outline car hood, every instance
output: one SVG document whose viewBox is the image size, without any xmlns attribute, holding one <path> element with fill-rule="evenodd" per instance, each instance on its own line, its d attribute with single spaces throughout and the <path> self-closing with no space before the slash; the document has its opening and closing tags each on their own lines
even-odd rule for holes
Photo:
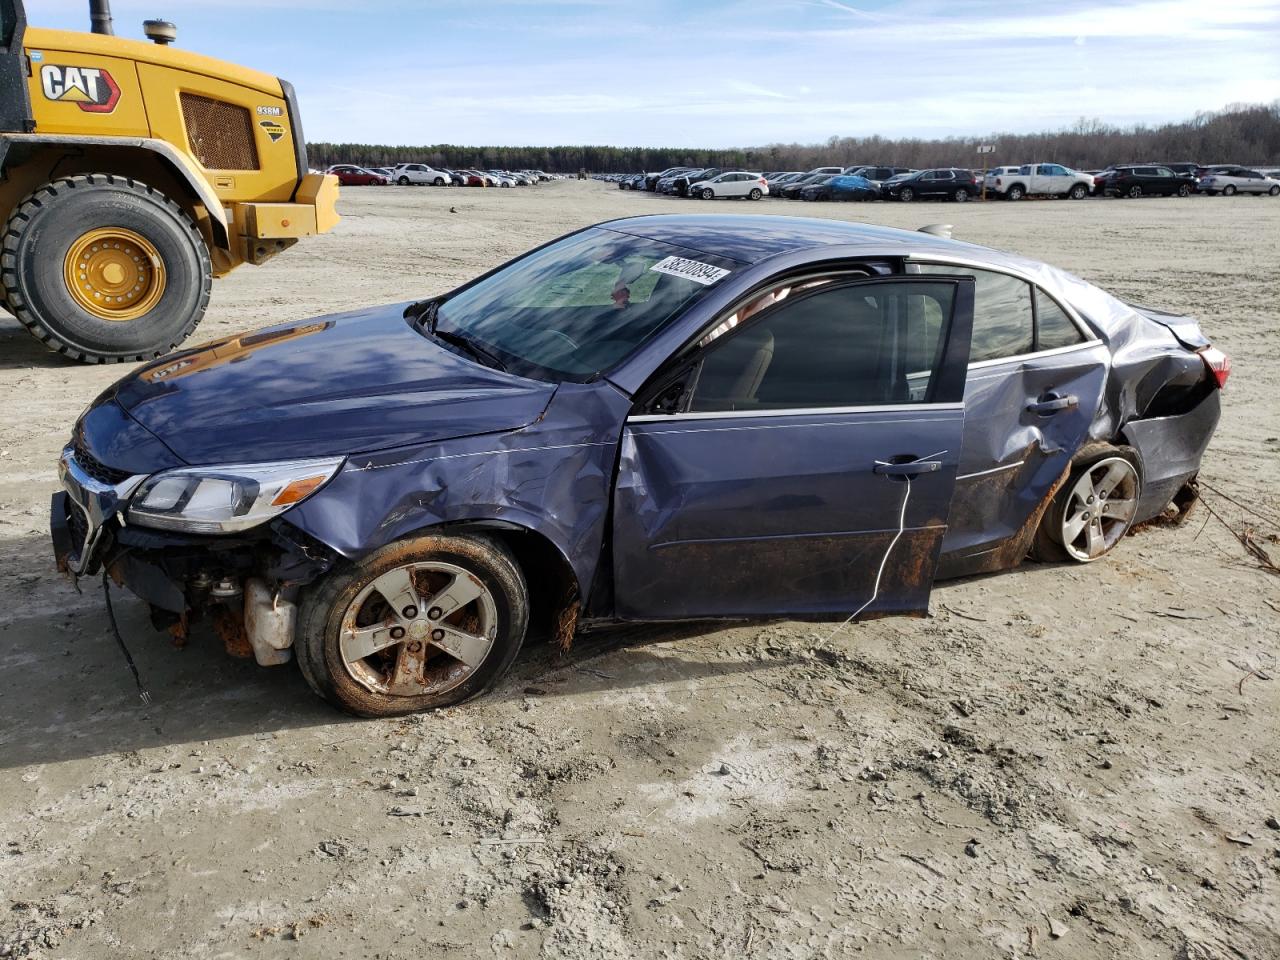
<svg viewBox="0 0 1280 960">
<path fill-rule="evenodd" d="M 521 378 L 467 360 L 415 330 L 404 317 L 405 303 L 277 326 L 174 353 L 138 370 L 115 387 L 114 400 L 187 464 L 242 462 L 356 454 L 399 446 L 515 429 L 528 425 L 542 415 L 556 386 Z"/>
</svg>

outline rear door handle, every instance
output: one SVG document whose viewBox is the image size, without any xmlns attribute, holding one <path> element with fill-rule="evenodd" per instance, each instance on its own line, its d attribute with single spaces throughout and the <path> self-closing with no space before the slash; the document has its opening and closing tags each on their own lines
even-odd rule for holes
<svg viewBox="0 0 1280 960">
<path fill-rule="evenodd" d="M 939 471 L 943 465 L 940 461 L 930 460 L 916 460 L 911 462 L 899 463 L 876 461 L 872 471 L 877 474 L 892 476 L 915 476 Z"/>
<path fill-rule="evenodd" d="M 1078 397 L 1074 395 L 1060 396 L 1049 395 L 1044 399 L 1036 401 L 1027 405 L 1026 410 L 1033 413 L 1046 415 L 1078 406 Z"/>
</svg>

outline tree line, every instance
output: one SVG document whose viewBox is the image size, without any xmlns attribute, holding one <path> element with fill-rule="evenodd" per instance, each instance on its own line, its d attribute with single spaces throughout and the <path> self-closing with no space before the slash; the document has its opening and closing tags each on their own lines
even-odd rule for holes
<svg viewBox="0 0 1280 960">
<path fill-rule="evenodd" d="M 1065 129 L 1026 134 L 992 133 L 977 137 L 935 139 L 870 136 L 834 136 L 822 144 L 771 144 L 760 147 L 725 149 L 655 148 L 603 146 L 484 147 L 452 145 L 408 146 L 317 142 L 308 144 L 310 163 L 319 170 L 336 163 L 386 167 L 401 162 L 419 162 L 446 168 L 535 169 L 551 172 L 623 173 L 660 170 L 672 166 L 711 166 L 757 170 L 802 170 L 824 165 L 875 163 L 922 168 L 948 166 L 969 168 L 1046 160 L 1082 169 L 1100 169 L 1114 163 L 1151 161 L 1217 163 L 1280 164 L 1280 102 L 1265 104 L 1237 104 L 1215 112 L 1203 112 L 1186 121 L 1155 126 L 1139 125 L 1120 127 L 1084 117 Z M 977 154 L 978 144 L 994 144 L 993 154 Z"/>
</svg>

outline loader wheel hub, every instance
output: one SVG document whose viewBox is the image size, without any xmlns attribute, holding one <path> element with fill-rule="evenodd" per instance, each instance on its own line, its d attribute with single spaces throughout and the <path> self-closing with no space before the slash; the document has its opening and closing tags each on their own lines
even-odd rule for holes
<svg viewBox="0 0 1280 960">
<path fill-rule="evenodd" d="M 139 233 L 120 227 L 89 230 L 72 243 L 64 262 L 64 277 L 68 291 L 79 306 L 96 317 L 114 321 L 134 320 L 152 309 L 164 293 L 166 280 L 163 262 L 156 247 Z"/>
</svg>

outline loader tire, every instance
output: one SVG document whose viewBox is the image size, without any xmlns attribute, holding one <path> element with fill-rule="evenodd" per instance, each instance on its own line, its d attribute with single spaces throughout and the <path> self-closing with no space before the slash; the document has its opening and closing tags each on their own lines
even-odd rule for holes
<svg viewBox="0 0 1280 960">
<path fill-rule="evenodd" d="M 203 236 L 182 208 L 156 189 L 126 177 L 97 173 L 55 180 L 38 188 L 13 210 L 0 241 L 0 282 L 5 298 L 18 320 L 50 349 L 85 363 L 118 363 L 150 359 L 172 350 L 195 331 L 207 307 L 214 274 Z"/>
</svg>

